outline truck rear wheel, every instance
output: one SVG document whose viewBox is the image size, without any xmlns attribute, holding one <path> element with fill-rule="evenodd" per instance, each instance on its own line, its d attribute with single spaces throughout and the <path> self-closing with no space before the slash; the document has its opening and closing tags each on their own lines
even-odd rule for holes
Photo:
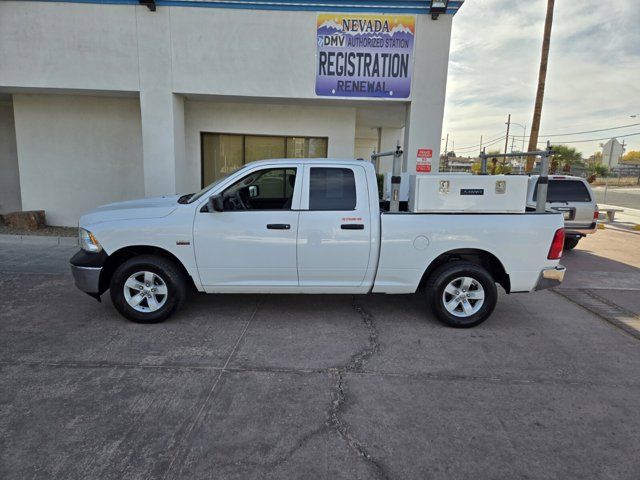
<svg viewBox="0 0 640 480">
<path fill-rule="evenodd" d="M 157 323 L 166 320 L 178 309 L 183 302 L 186 294 L 186 286 L 184 276 L 178 267 L 171 261 L 160 256 L 150 255 L 143 255 L 127 260 L 118 267 L 111 278 L 110 289 L 111 300 L 118 311 L 126 318 L 137 323 Z"/>
<path fill-rule="evenodd" d="M 467 328 L 476 326 L 486 320 L 494 309 L 497 302 L 497 288 L 494 280 L 487 270 L 482 267 L 472 263 L 461 261 L 454 261 L 441 266 L 430 276 L 426 286 L 427 295 L 434 315 L 446 325 L 457 328 Z"/>
</svg>

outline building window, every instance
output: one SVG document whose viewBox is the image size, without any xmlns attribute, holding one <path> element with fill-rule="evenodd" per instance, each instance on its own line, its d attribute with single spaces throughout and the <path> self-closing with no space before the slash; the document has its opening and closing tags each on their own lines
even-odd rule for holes
<svg viewBox="0 0 640 480">
<path fill-rule="evenodd" d="M 328 137 L 295 137 L 209 133 L 203 132 L 201 136 L 202 166 L 202 173 L 201 178 L 203 187 L 209 184 L 223 176 L 236 170 L 245 164 L 257 160 L 277 158 L 323 158 L 327 156 L 328 144 Z"/>
<path fill-rule="evenodd" d="M 356 207 L 356 191 L 354 174 L 352 170 L 347 168 L 332 168 L 314 167 L 310 169 L 310 181 L 309 210 L 326 210 L 339 211 L 354 210 Z"/>
</svg>

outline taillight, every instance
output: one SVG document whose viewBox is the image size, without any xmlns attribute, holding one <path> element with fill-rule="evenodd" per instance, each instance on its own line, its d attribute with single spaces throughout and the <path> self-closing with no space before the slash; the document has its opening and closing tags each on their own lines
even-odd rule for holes
<svg viewBox="0 0 640 480">
<path fill-rule="evenodd" d="M 548 253 L 548 260 L 556 260 L 560 259 L 563 251 L 565 237 L 565 233 L 563 228 L 559 228 L 555 233 Z"/>
<path fill-rule="evenodd" d="M 593 217 L 594 221 L 597 221 L 599 218 L 599 207 L 596 206 Z"/>
</svg>

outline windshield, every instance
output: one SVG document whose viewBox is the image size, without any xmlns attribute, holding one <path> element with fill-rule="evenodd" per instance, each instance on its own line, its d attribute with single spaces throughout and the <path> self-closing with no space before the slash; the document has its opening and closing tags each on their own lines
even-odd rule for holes
<svg viewBox="0 0 640 480">
<path fill-rule="evenodd" d="M 201 190 L 190 197 L 186 203 L 192 203 L 196 201 L 212 188 L 220 183 L 231 175 L 236 173 L 244 167 L 239 168 L 228 173 L 212 183 L 206 186 Z"/>
</svg>

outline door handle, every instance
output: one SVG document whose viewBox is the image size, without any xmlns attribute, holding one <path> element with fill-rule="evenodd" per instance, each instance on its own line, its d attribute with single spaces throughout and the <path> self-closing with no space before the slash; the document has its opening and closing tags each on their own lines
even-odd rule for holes
<svg viewBox="0 0 640 480">
<path fill-rule="evenodd" d="M 365 227 L 364 224 L 342 224 L 341 227 L 341 229 L 348 230 L 364 230 Z"/>
<path fill-rule="evenodd" d="M 291 227 L 290 224 L 267 224 L 267 229 L 289 230 L 290 230 Z"/>
</svg>

